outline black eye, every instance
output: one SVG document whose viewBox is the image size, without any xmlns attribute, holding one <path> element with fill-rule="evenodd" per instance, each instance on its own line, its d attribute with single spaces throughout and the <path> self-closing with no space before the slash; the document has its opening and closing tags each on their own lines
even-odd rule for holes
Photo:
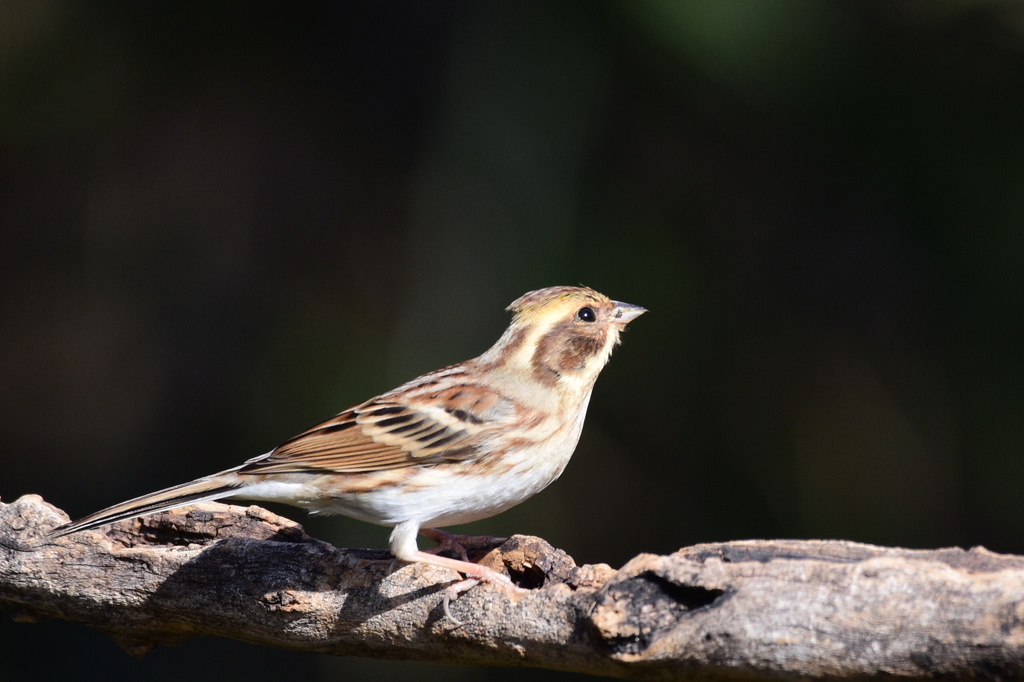
<svg viewBox="0 0 1024 682">
<path fill-rule="evenodd" d="M 590 323 L 595 322 L 597 317 L 596 312 L 591 307 L 587 306 L 578 310 L 576 316 L 579 321 Z"/>
</svg>

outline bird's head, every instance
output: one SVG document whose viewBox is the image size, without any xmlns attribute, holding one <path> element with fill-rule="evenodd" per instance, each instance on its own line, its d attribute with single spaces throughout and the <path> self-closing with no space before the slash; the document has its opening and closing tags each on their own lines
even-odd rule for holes
<svg viewBox="0 0 1024 682">
<path fill-rule="evenodd" d="M 526 293 L 507 307 L 513 314 L 512 323 L 500 340 L 480 359 L 496 361 L 519 371 L 528 370 L 533 379 L 546 386 L 591 386 L 608 359 L 627 323 L 645 312 L 643 307 L 615 301 L 591 289 L 584 287 L 556 286 Z"/>
</svg>

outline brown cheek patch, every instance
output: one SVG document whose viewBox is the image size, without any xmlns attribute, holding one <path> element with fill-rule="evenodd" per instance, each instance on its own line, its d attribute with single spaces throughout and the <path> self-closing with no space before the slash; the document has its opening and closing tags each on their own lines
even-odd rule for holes
<svg viewBox="0 0 1024 682">
<path fill-rule="evenodd" d="M 599 330 L 583 329 L 571 323 L 558 325 L 541 339 L 532 359 L 535 380 L 552 387 L 563 373 L 578 371 L 585 367 L 587 360 L 599 353 L 604 345 L 604 336 Z"/>
<path fill-rule="evenodd" d="M 557 360 L 560 371 L 564 373 L 583 369 L 588 359 L 598 354 L 603 346 L 603 341 L 595 336 L 576 333 L 570 336 L 565 342 L 560 350 Z"/>
</svg>

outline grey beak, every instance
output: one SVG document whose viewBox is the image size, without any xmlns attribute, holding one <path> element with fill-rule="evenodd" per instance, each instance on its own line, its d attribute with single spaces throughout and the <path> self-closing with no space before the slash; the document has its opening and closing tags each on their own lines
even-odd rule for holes
<svg viewBox="0 0 1024 682">
<path fill-rule="evenodd" d="M 615 308 L 611 318 L 620 324 L 625 324 L 645 313 L 648 310 L 640 306 L 616 301 L 612 301 Z"/>
</svg>

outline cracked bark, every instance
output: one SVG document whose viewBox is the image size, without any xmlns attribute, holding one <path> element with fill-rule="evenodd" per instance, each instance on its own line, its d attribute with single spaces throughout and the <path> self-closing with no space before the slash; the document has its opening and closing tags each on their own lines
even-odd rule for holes
<svg viewBox="0 0 1024 682">
<path fill-rule="evenodd" d="M 474 665 L 534 666 L 642 680 L 897 676 L 901 677 L 1024 678 L 1024 557 L 993 554 L 983 549 L 904 550 L 837 541 L 749 541 L 699 545 L 665 556 L 639 555 L 617 571 L 603 565 L 577 567 L 569 556 L 538 538 L 517 536 L 475 559 L 506 572 L 531 592 L 520 597 L 486 585 L 474 588 L 451 605 L 462 626 L 443 617 L 442 590 L 459 576 L 433 566 L 393 565 L 387 551 L 340 549 L 308 537 L 299 525 L 261 509 L 206 503 L 48 542 L 44 533 L 68 518 L 37 496 L 0 505 L 0 608 L 24 622 L 61 617 L 108 631 L 128 652 L 141 656 L 155 646 L 207 633 L 301 651 Z"/>
</svg>

